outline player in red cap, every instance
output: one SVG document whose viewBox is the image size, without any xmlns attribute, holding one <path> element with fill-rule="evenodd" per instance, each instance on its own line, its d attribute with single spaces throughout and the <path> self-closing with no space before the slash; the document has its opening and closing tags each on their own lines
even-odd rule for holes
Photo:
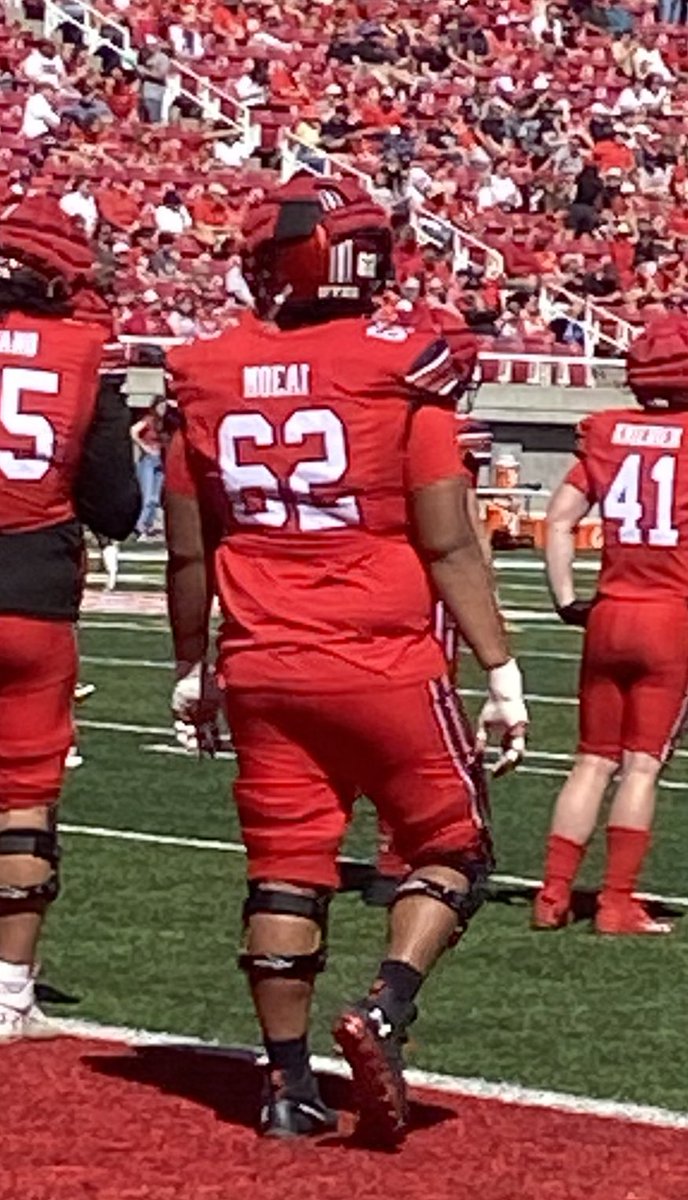
<svg viewBox="0 0 688 1200">
<path fill-rule="evenodd" d="M 650 843 L 658 777 L 680 735 L 687 710 L 688 682 L 688 317 L 672 314 L 654 321 L 629 349 L 627 380 L 642 408 L 608 410 L 587 418 L 579 428 L 577 461 L 553 497 L 548 514 L 547 563 L 551 589 L 562 620 L 586 628 L 579 693 L 579 741 L 576 762 L 557 800 L 547 847 L 544 885 L 535 902 L 534 925 L 540 929 L 558 928 L 568 921 L 572 885 L 597 821 L 602 799 L 614 775 L 619 775 L 608 820 L 606 868 L 596 916 L 596 931 L 605 934 L 665 934 L 672 930 L 669 922 L 653 919 L 633 891 Z M 597 592 L 592 603 L 577 600 L 572 572 L 575 527 L 594 504 L 599 504 L 603 522 L 603 556 Z"/>
<path fill-rule="evenodd" d="M 371 319 L 374 297 L 389 277 L 391 230 L 385 213 L 354 183 L 299 175 L 260 202 L 246 223 L 244 268 L 257 308 L 218 337 L 174 350 L 169 361 L 184 428 L 168 456 L 169 599 L 178 663 L 173 707 L 178 720 L 202 727 L 214 704 L 207 680 L 209 577 L 217 587 L 223 613 L 217 665 L 238 758 L 235 792 L 248 860 L 249 889 L 241 965 L 247 972 L 270 1066 L 261 1130 L 276 1137 L 331 1129 L 335 1115 L 323 1105 L 311 1070 L 307 1036 L 314 980 L 326 963 L 328 906 L 339 881 L 337 857 L 357 794 L 368 794 L 390 825 L 410 872 L 397 891 L 390 917 L 389 947 L 368 995 L 344 1008 L 333 1033 L 353 1071 L 363 1135 L 390 1144 L 402 1139 L 407 1121 L 401 1051 L 423 979 L 444 950 L 461 936 L 479 902 L 493 860 L 479 754 L 447 674 L 447 660 L 433 630 L 433 592 L 440 594 L 488 674 L 490 698 L 483 718 L 504 737 L 503 758 L 514 766 L 522 756 L 526 719 L 519 669 L 510 655 L 488 572 L 466 508 L 470 483 L 456 441 L 456 408 L 476 369 L 476 340 L 464 331 L 449 345 L 434 335 Z M 208 572 L 203 547 L 215 553 Z"/>
<path fill-rule="evenodd" d="M 92 254 L 84 238 L 50 197 L 31 195 L 2 214 L 0 226 L 0 1042 L 44 1032 L 34 1002 L 36 949 L 44 912 L 57 895 L 59 852 L 55 814 L 72 733 L 72 705 L 77 663 L 74 630 L 80 599 L 82 568 L 82 523 L 106 536 L 121 538 L 131 532 L 138 512 L 139 496 L 131 457 L 127 408 L 108 375 L 98 381 L 109 324 L 106 306 L 94 286 Z"/>
</svg>

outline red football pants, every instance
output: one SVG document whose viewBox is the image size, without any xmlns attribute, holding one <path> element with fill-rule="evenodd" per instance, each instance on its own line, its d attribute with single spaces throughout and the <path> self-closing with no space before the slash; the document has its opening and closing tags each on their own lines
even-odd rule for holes
<svg viewBox="0 0 688 1200">
<path fill-rule="evenodd" d="M 472 735 L 447 678 L 353 695 L 293 694 L 286 692 L 229 692 L 228 716 L 239 763 L 239 776 L 234 791 L 248 857 L 249 877 L 326 887 L 338 886 L 337 858 L 356 797 L 365 792 L 391 827 L 399 851 L 412 866 L 451 858 L 483 868 L 491 867 L 491 845 L 483 777 L 474 760 Z"/>
<path fill-rule="evenodd" d="M 65 760 L 72 738 L 72 702 L 77 673 L 77 658 L 74 629 L 71 622 L 57 622 L 17 616 L 0 615 L 0 812 L 57 803 L 61 789 Z"/>
<path fill-rule="evenodd" d="M 580 682 L 580 730 L 579 751 L 619 761 L 623 751 L 643 752 L 664 762 L 669 758 L 686 716 L 688 696 L 688 606 L 680 601 L 630 601 L 603 599 L 592 609 L 585 637 Z"/>
</svg>

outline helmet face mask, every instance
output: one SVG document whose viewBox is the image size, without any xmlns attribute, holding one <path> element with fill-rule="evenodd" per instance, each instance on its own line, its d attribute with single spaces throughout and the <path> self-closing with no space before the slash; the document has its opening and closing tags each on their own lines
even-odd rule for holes
<svg viewBox="0 0 688 1200">
<path fill-rule="evenodd" d="M 392 235 L 387 215 L 366 193 L 348 181 L 336 182 L 298 175 L 286 185 L 267 196 L 256 212 L 250 215 L 245 228 L 244 273 L 260 317 L 277 319 L 278 323 L 308 323 L 370 313 L 375 295 L 384 287 L 392 272 Z"/>
</svg>

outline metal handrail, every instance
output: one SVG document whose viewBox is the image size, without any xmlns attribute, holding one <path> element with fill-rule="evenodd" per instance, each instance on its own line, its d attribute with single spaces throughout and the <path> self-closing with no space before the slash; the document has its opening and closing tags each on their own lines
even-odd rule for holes
<svg viewBox="0 0 688 1200">
<path fill-rule="evenodd" d="M 179 95 L 201 106 L 204 116 L 216 119 L 220 115 L 248 141 L 255 140 L 255 129 L 250 108 L 170 54 L 174 69 L 168 83 L 165 107 L 167 112 Z M 87 47 L 92 54 L 99 45 L 107 45 L 135 66 L 138 60 L 138 51 L 133 47 L 130 30 L 117 19 L 103 13 L 85 0 L 79 0 L 79 14 L 62 9 L 55 0 L 44 0 L 44 34 L 50 38 L 62 24 L 67 23 L 77 27 L 84 36 Z M 103 33 L 108 30 L 115 31 L 121 40 L 119 45 Z M 228 105 L 231 113 L 226 111 Z"/>
</svg>

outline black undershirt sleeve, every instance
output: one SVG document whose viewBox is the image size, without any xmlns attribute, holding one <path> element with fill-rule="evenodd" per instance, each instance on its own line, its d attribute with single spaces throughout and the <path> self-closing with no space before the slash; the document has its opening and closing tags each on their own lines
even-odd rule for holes
<svg viewBox="0 0 688 1200">
<path fill-rule="evenodd" d="M 120 379 L 116 376 L 104 375 L 101 381 L 93 419 L 87 434 L 74 489 L 75 505 L 78 519 L 96 534 L 115 540 L 123 540 L 132 533 L 139 515 L 141 501 L 133 457 L 129 412 L 122 392 Z"/>
</svg>

